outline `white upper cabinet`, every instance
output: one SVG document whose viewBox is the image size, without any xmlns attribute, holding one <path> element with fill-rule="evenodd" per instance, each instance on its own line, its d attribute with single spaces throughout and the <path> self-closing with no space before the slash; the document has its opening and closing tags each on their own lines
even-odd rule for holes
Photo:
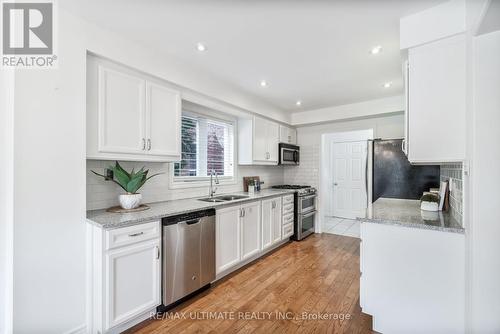
<svg viewBox="0 0 500 334">
<path fill-rule="evenodd" d="M 261 118 L 255 117 L 253 127 L 253 161 L 267 162 L 268 158 L 268 146 L 269 148 L 267 135 L 268 129 L 268 121 Z"/>
<path fill-rule="evenodd" d="M 170 88 L 153 78 L 105 60 L 90 56 L 88 60 L 87 77 L 87 159 L 143 161 L 180 161 L 180 139 L 181 101 L 179 92 Z"/>
<path fill-rule="evenodd" d="M 267 141 L 268 161 L 269 161 L 274 164 L 277 164 L 279 159 L 279 146 L 278 148 L 279 140 L 279 125 L 276 123 L 268 121 L 267 124 Z"/>
<path fill-rule="evenodd" d="M 280 137 L 279 141 L 282 143 L 286 143 L 296 145 L 297 143 L 297 130 L 286 126 L 280 125 L 279 128 L 280 133 Z"/>
<path fill-rule="evenodd" d="M 276 165 L 278 162 L 278 147 L 280 131 L 279 128 L 279 124 L 259 117 L 252 117 L 251 119 L 243 118 L 239 120 L 238 139 L 239 151 L 238 149 L 239 160 L 239 164 L 252 165 Z"/>
<path fill-rule="evenodd" d="M 147 145 L 148 153 L 154 155 L 170 157 L 176 157 L 180 156 L 181 125 L 180 121 L 181 117 L 181 101 L 179 92 L 153 83 L 148 82 L 147 85 L 146 98 L 147 96 L 146 104 L 148 112 L 147 115 Z"/>
<path fill-rule="evenodd" d="M 407 125 L 407 143 L 406 149 L 409 161 L 413 163 L 456 162 L 465 160 L 465 135 L 466 81 L 466 60 L 465 37 L 463 34 L 409 49 L 408 54 L 408 60 Z"/>
<path fill-rule="evenodd" d="M 145 136 L 145 129 L 144 125 L 145 113 L 144 99 L 145 89 L 145 80 L 109 69 L 99 67 L 98 100 L 98 150 L 105 153 L 141 153 Z"/>
</svg>

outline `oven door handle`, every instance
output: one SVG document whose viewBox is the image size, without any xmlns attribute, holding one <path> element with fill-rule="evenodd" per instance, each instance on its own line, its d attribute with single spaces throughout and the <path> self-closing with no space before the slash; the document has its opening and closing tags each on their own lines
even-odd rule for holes
<svg viewBox="0 0 500 334">
<path fill-rule="evenodd" d="M 302 214 L 302 218 L 307 218 L 312 216 L 316 214 L 316 213 L 315 209 L 314 211 L 309 212 L 303 215 Z"/>
<path fill-rule="evenodd" d="M 312 194 L 314 195 L 310 195 L 299 197 L 299 200 L 306 200 L 312 198 L 317 197 L 317 194 Z"/>
</svg>

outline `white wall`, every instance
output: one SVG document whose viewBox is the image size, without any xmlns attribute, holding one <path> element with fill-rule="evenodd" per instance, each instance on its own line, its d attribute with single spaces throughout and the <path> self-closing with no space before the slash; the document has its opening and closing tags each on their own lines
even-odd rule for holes
<svg viewBox="0 0 500 334">
<path fill-rule="evenodd" d="M 12 331 L 12 316 L 13 258 L 13 178 L 14 174 L 13 163 L 13 132 L 14 110 L 13 102 L 14 100 L 14 72 L 0 70 L 0 180 L 0 224 L 0 333 L 8 333 Z"/>
<path fill-rule="evenodd" d="M 472 332 L 483 333 L 496 333 L 500 332 L 500 213 L 497 206 L 500 201 L 500 180 L 497 176 L 500 163 L 500 133 L 498 129 L 500 121 L 500 31 L 477 37 L 475 41 L 474 70 L 475 76 L 473 126 L 473 149 L 471 169 L 472 179 L 472 208 L 469 238 L 472 238 L 470 247 L 471 275 L 471 303 L 470 307 L 471 317 L 470 327 Z M 492 176 L 492 165 L 494 169 Z"/>
<path fill-rule="evenodd" d="M 59 34 L 59 70 L 26 70 L 17 72 L 15 85 L 14 158 L 15 173 L 14 214 L 14 333 L 62 333 L 84 325 L 85 319 L 85 99 L 85 50 L 80 39 L 83 35 L 73 18 L 61 14 Z"/>
<path fill-rule="evenodd" d="M 296 126 L 337 121 L 346 121 L 346 120 L 364 117 L 374 117 L 386 114 L 390 114 L 396 112 L 404 111 L 404 96 L 400 95 L 391 97 L 371 100 L 361 102 L 324 108 L 293 113 L 291 116 L 291 124 Z"/>
</svg>

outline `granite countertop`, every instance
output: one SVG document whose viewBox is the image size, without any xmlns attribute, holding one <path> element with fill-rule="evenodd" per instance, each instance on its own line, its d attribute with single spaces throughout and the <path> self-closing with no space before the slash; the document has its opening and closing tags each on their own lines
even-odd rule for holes
<svg viewBox="0 0 500 334">
<path fill-rule="evenodd" d="M 360 217 L 357 219 L 366 222 L 402 226 L 414 228 L 428 229 L 440 231 L 459 233 L 464 233 L 464 229 L 448 212 L 432 212 L 420 210 L 420 200 L 395 199 L 389 198 L 378 198 L 367 210 L 366 217 Z"/>
<path fill-rule="evenodd" d="M 292 190 L 264 189 L 259 192 L 251 194 L 245 192 L 229 193 L 232 195 L 245 195 L 250 197 L 228 202 L 206 202 L 198 200 L 198 198 L 193 198 L 151 203 L 147 203 L 150 209 L 143 211 L 131 213 L 111 213 L 104 210 L 97 210 L 87 211 L 87 220 L 91 223 L 99 227 L 106 229 L 111 229 L 140 224 L 163 218 L 164 217 L 212 208 L 219 208 L 269 197 L 284 195 L 295 192 Z M 214 196 L 220 196 L 226 194 L 217 194 Z M 208 196 L 203 196 L 202 199 Z"/>
</svg>

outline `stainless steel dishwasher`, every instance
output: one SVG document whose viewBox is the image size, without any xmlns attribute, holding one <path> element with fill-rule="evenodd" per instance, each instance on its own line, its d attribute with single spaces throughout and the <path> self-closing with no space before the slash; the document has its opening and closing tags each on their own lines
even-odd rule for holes
<svg viewBox="0 0 500 334">
<path fill-rule="evenodd" d="M 162 219 L 162 252 L 163 256 L 162 263 L 162 308 L 167 308 L 184 300 L 183 298 L 209 285 L 215 278 L 215 210 L 211 209 L 168 217 Z"/>
</svg>

